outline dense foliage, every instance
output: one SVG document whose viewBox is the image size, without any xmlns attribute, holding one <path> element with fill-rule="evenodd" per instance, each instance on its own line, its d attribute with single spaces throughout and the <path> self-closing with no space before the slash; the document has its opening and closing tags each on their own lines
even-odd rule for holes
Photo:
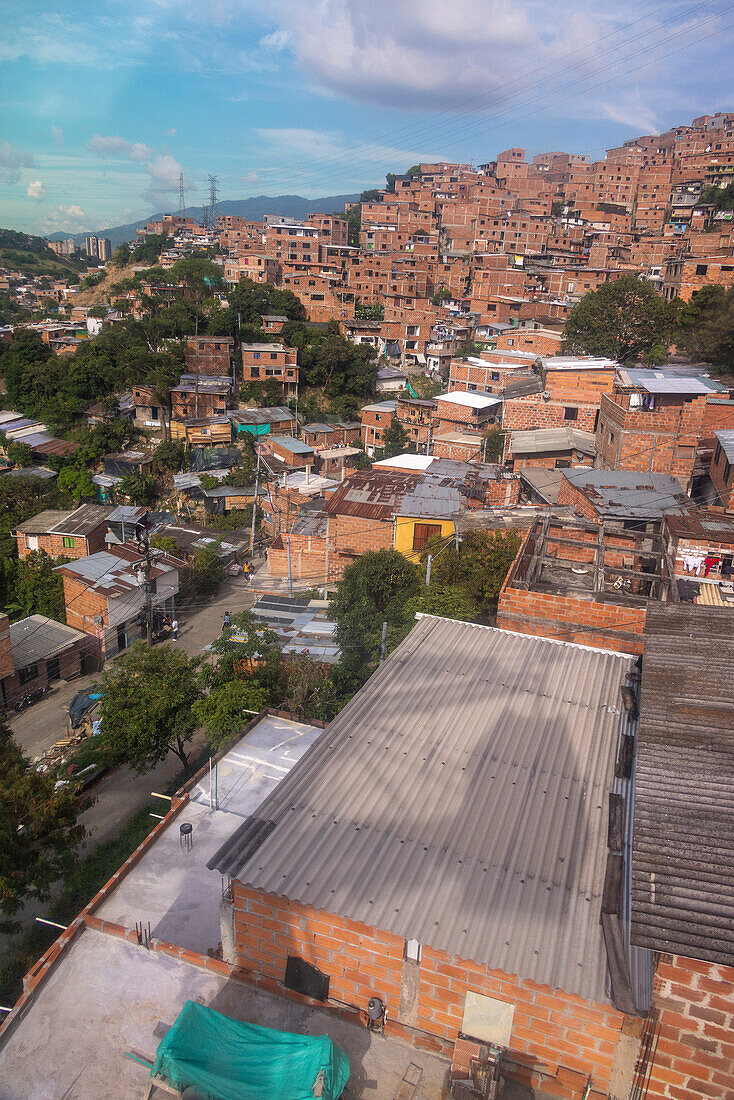
<svg viewBox="0 0 734 1100">
<path fill-rule="evenodd" d="M 570 311 L 564 329 L 564 344 L 568 352 L 604 356 L 623 362 L 642 358 L 655 347 L 668 344 L 674 323 L 675 311 L 670 304 L 659 296 L 651 284 L 631 275 L 625 275 L 619 279 L 605 283 L 600 288 L 585 295 Z"/>
<path fill-rule="evenodd" d="M 77 815 L 82 806 L 71 787 L 55 788 L 55 773 L 39 773 L 21 751 L 4 721 L 0 720 L 0 931 L 9 932 L 18 928 L 16 915 L 27 898 L 47 898 L 51 886 L 65 873 L 71 870 L 76 860 L 76 848 L 84 833 L 83 828 L 77 824 Z"/>
<path fill-rule="evenodd" d="M 710 363 L 721 372 L 731 373 L 734 369 L 734 289 L 713 285 L 702 288 L 692 296 L 691 300 L 680 307 L 675 338 L 677 346 L 694 357 Z"/>
</svg>

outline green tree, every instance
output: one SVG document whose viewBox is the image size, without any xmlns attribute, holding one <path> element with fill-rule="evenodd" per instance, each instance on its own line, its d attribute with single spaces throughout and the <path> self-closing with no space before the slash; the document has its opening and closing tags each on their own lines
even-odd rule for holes
<svg viewBox="0 0 734 1100">
<path fill-rule="evenodd" d="M 175 473 L 180 472 L 183 468 L 185 460 L 185 444 L 181 441 L 167 440 L 158 445 L 153 454 L 153 469 L 158 473 L 170 472 Z"/>
<path fill-rule="evenodd" d="M 463 536 L 458 552 L 452 543 L 432 562 L 432 578 L 437 584 L 461 588 L 480 613 L 491 614 L 496 611 L 500 590 L 520 546 L 520 539 L 515 531 L 504 532 L 470 531 Z M 436 551 L 437 543 L 433 540 L 427 544 L 421 559 L 424 563 L 428 554 Z"/>
<path fill-rule="evenodd" d="M 88 468 L 79 468 L 75 466 L 66 466 L 59 474 L 57 483 L 59 490 L 67 494 L 77 505 L 86 500 L 93 500 L 97 494 L 97 488 L 92 479 L 92 474 Z"/>
<path fill-rule="evenodd" d="M 311 658 L 307 653 L 290 655 L 283 663 L 283 672 L 285 679 L 285 687 L 282 705 L 286 711 L 302 721 L 331 721 L 337 712 L 337 692 L 328 666 Z"/>
<path fill-rule="evenodd" d="M 204 601 L 212 597 L 218 589 L 221 583 L 223 574 L 220 555 L 221 543 L 217 543 L 199 548 L 195 553 L 192 560 L 188 562 L 181 571 L 180 591 L 183 602 Z"/>
<path fill-rule="evenodd" d="M 172 753 L 177 755 L 186 769 L 189 763 L 187 745 L 198 725 L 195 704 L 203 697 L 198 674 L 200 659 L 190 657 L 183 651 L 163 644 L 148 649 L 143 642 L 136 642 L 128 653 L 117 660 L 113 668 L 103 674 L 100 713 L 102 728 L 102 746 L 106 757 L 111 764 L 126 764 L 140 773 L 148 771 Z"/>
<path fill-rule="evenodd" d="M 15 466 L 23 468 L 33 465 L 33 450 L 28 444 L 18 441 L 11 440 L 7 442 L 6 451 L 8 461 Z"/>
<path fill-rule="evenodd" d="M 268 705 L 269 695 L 267 689 L 252 681 L 236 679 L 222 683 L 214 687 L 211 692 L 198 702 L 195 706 L 197 720 L 205 729 L 212 748 L 217 749 L 236 736 L 252 716 L 247 711 L 259 711 Z"/>
<path fill-rule="evenodd" d="M 383 433 L 383 445 L 380 452 L 381 458 L 388 458 L 402 453 L 409 450 L 410 441 L 407 433 L 394 413 L 390 423 Z"/>
<path fill-rule="evenodd" d="M 564 329 L 564 346 L 569 352 L 605 356 L 624 362 L 642 357 L 654 346 L 668 343 L 675 313 L 666 301 L 658 296 L 651 284 L 631 275 L 626 275 L 619 279 L 602 284 L 600 288 L 585 295 L 570 311 Z"/>
<path fill-rule="evenodd" d="M 412 629 L 415 622 L 415 617 L 418 613 L 435 615 L 462 621 L 473 621 L 476 614 L 476 606 L 467 591 L 458 585 L 448 584 L 437 584 L 433 582 L 418 594 L 409 598 L 404 605 L 404 615 L 408 629 Z"/>
<path fill-rule="evenodd" d="M 131 260 L 131 252 L 128 244 L 123 243 L 115 249 L 112 255 L 111 260 L 112 265 L 121 268 L 127 266 Z"/>
<path fill-rule="evenodd" d="M 31 552 L 17 563 L 14 587 L 13 602 L 7 611 L 13 619 L 24 618 L 33 614 L 40 614 L 63 623 L 65 619 L 65 606 L 62 576 L 55 570 L 55 566 L 66 560 L 61 558 L 54 562 L 42 549 Z"/>
<path fill-rule="evenodd" d="M 158 497 L 158 488 L 155 478 L 147 473 L 130 472 L 124 475 L 118 487 L 119 492 L 130 499 L 134 505 L 149 507 L 153 505 Z"/>
<path fill-rule="evenodd" d="M 83 827 L 77 823 L 77 813 L 86 806 L 70 786 L 56 788 L 56 776 L 52 771 L 41 774 L 21 751 L 4 721 L 0 718 L 0 931 L 7 933 L 16 931 L 19 925 L 15 917 L 27 899 L 46 899 L 53 884 L 73 868 L 77 858 L 76 850 L 85 833 Z"/>
<path fill-rule="evenodd" d="M 712 364 L 720 372 L 730 373 L 734 368 L 734 288 L 727 289 L 719 285 L 710 285 L 698 290 L 688 302 L 680 305 L 677 318 L 674 338 L 677 346 L 691 355 Z"/>
<path fill-rule="evenodd" d="M 482 451 L 482 456 L 483 460 L 489 463 L 501 463 L 503 458 L 505 441 L 505 434 L 500 427 L 493 426 L 489 428 L 485 435 Z"/>
<path fill-rule="evenodd" d="M 376 660 L 379 654 L 383 621 L 388 623 L 388 636 L 391 648 L 395 637 L 402 638 L 403 634 L 405 602 L 412 596 L 419 595 L 421 577 L 418 568 L 396 550 L 380 550 L 364 554 L 345 569 L 330 610 L 337 623 L 336 637 L 342 652 L 342 665 L 349 670 L 364 669 Z"/>
</svg>

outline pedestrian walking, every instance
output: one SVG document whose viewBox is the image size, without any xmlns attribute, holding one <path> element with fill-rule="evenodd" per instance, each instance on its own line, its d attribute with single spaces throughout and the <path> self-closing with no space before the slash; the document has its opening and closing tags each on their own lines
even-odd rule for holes
<svg viewBox="0 0 734 1100">
<path fill-rule="evenodd" d="M 173 639 L 177 641 L 178 635 L 178 621 L 174 618 L 171 623 L 171 630 Z"/>
<path fill-rule="evenodd" d="M 230 624 L 230 611 L 225 611 L 223 618 L 223 625 L 226 629 Z"/>
</svg>

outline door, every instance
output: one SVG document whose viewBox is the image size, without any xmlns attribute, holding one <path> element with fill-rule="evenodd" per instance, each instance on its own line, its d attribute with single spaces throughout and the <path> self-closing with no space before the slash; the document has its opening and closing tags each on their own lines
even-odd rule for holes
<svg viewBox="0 0 734 1100">
<path fill-rule="evenodd" d="M 49 682 L 60 680 L 60 672 L 59 657 L 53 657 L 46 662 L 47 678 Z"/>
<path fill-rule="evenodd" d="M 123 625 L 118 625 L 117 630 L 117 641 L 118 651 L 121 651 L 127 647 L 127 640 L 125 626 Z"/>
</svg>

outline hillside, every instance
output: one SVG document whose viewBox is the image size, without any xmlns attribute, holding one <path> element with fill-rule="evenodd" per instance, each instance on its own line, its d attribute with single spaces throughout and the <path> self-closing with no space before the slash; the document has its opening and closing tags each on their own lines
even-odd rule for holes
<svg viewBox="0 0 734 1100">
<path fill-rule="evenodd" d="M 275 197 L 259 196 L 241 200 L 229 200 L 220 202 L 217 207 L 220 214 L 244 217 L 250 220 L 261 220 L 265 214 L 301 218 L 312 212 L 330 213 L 343 210 L 345 202 L 357 201 L 359 194 L 347 194 L 308 199 L 295 195 L 283 195 Z M 144 227 L 147 223 L 161 218 L 163 213 L 155 213 L 141 221 L 103 229 L 74 234 L 54 233 L 48 239 L 61 240 L 72 236 L 76 243 L 81 243 L 87 235 L 98 235 L 110 239 L 113 249 L 118 245 L 135 239 L 136 229 Z M 203 206 L 187 208 L 187 215 L 198 221 L 203 220 Z"/>
<path fill-rule="evenodd" d="M 76 275 L 86 270 L 87 262 L 57 255 L 46 246 L 43 238 L 6 229 L 0 229 L 0 267 L 21 271 L 27 275 L 46 275 L 51 277 Z"/>
</svg>

